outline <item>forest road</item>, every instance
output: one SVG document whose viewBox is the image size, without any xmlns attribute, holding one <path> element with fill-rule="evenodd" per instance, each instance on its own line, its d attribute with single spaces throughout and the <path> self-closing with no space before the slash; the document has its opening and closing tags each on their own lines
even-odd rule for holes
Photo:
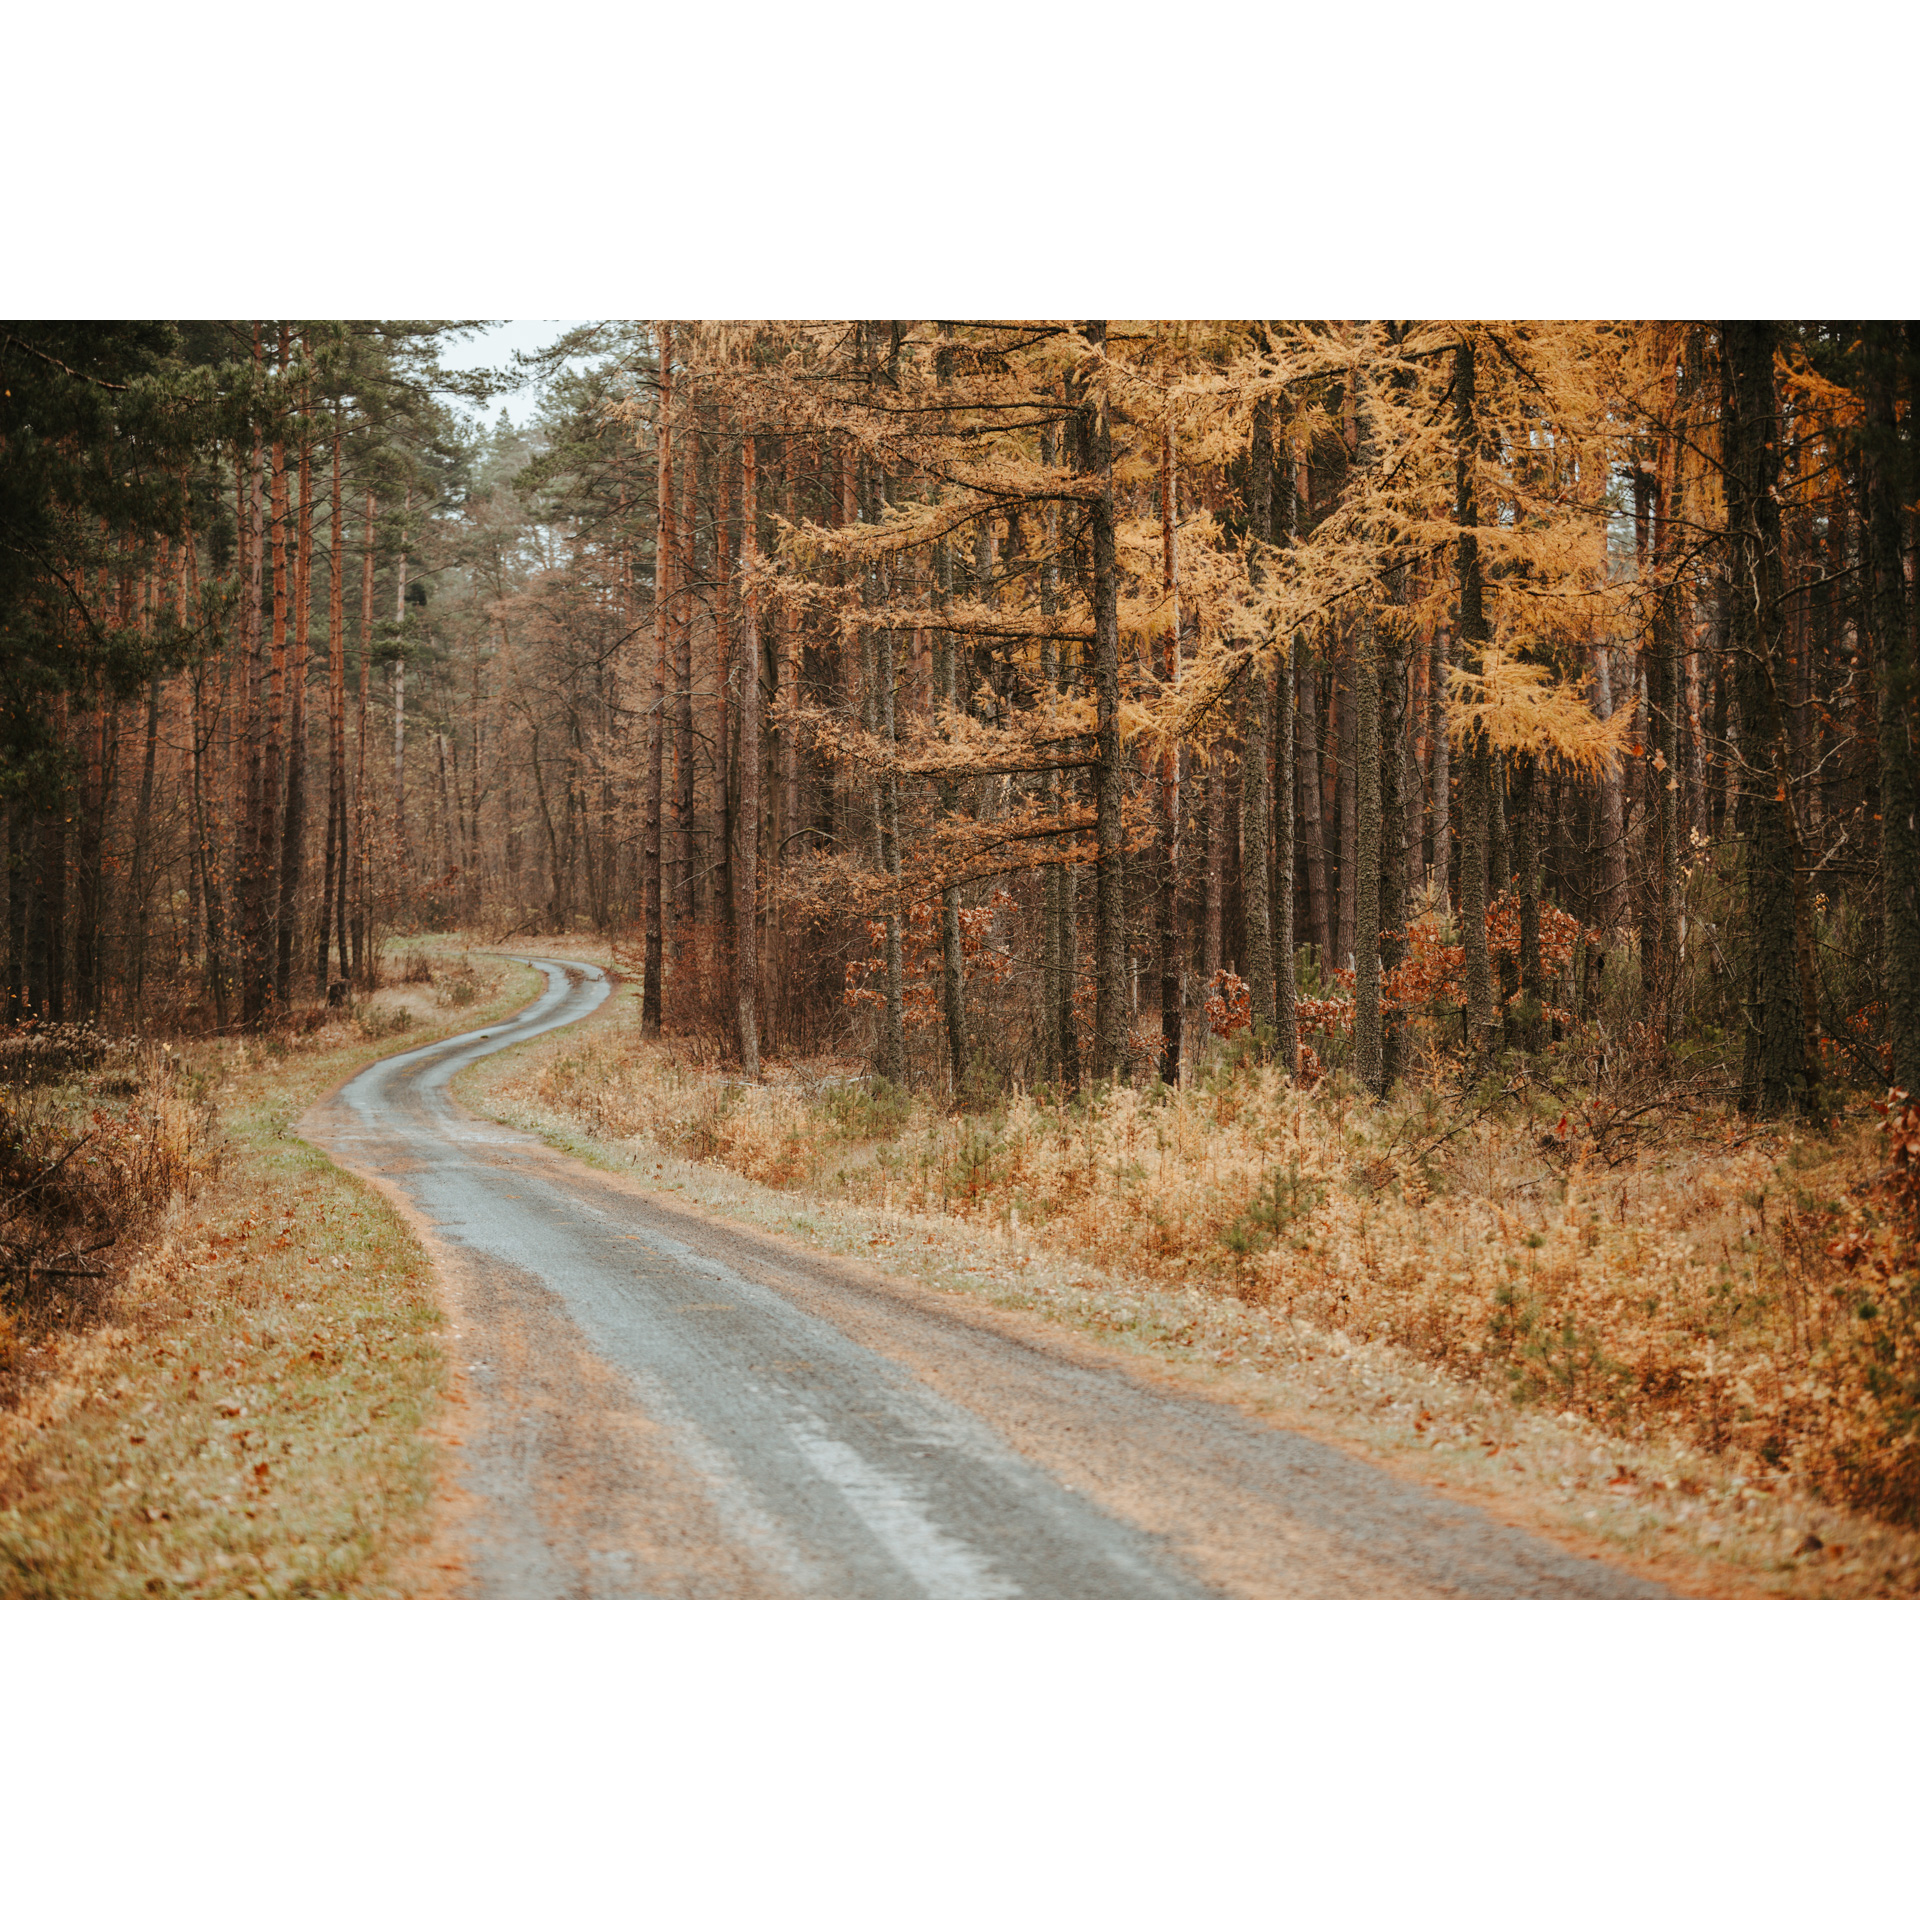
<svg viewBox="0 0 1920 1920">
<path fill-rule="evenodd" d="M 478 1058 L 589 1014 L 608 997 L 606 977 L 589 965 L 534 961 L 549 978 L 541 999 L 512 1021 L 374 1064 L 309 1113 L 302 1134 L 397 1200 L 430 1245 L 449 1313 L 458 1403 L 431 1554 L 442 1591 L 479 1597 L 1661 1597 L 1658 1587 L 1406 1483 L 1344 1453 L 1205 1399 L 1148 1382 L 1080 1337 L 669 1203 L 456 1107 L 448 1082 Z"/>
</svg>

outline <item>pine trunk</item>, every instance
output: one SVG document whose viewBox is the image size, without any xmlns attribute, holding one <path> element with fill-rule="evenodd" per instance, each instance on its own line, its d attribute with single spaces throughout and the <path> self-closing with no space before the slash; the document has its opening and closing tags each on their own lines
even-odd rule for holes
<svg viewBox="0 0 1920 1920">
<path fill-rule="evenodd" d="M 328 950 L 332 928 L 337 923 L 344 974 L 346 953 L 345 912 L 334 919 L 337 890 L 339 907 L 344 907 L 345 827 L 345 700 L 342 481 L 343 435 L 336 415 L 331 451 L 330 481 L 328 643 L 328 806 L 320 922 L 315 971 L 316 989 L 324 1003 L 327 996 L 329 967 Z"/>
<path fill-rule="evenodd" d="M 673 612 L 673 573 L 677 536 L 674 508 L 672 425 L 673 383 L 673 331 L 670 324 L 661 325 L 658 350 L 658 393 L 655 436 L 657 503 L 653 593 L 654 639 L 651 701 L 649 709 L 647 788 L 643 874 L 645 928 L 642 1033 L 659 1035 L 663 1019 L 663 820 L 667 673 Z"/>
<path fill-rule="evenodd" d="M 1722 325 L 1726 496 L 1732 581 L 1730 643 L 1737 669 L 1747 779 L 1743 796 L 1747 841 L 1747 1030 L 1741 1094 L 1742 1109 L 1767 1113 L 1814 1104 L 1814 1063 L 1808 1058 L 1797 953 L 1796 846 L 1790 802 L 1787 727 L 1776 678 L 1782 666 L 1783 594 L 1779 504 L 1774 492 L 1779 464 L 1773 361 L 1776 329 L 1773 322 L 1729 322 Z"/>
<path fill-rule="evenodd" d="M 1106 323 L 1088 325 L 1087 343 L 1101 358 L 1096 374 L 1077 376 L 1076 450 L 1081 471 L 1098 480 L 1100 491 L 1089 500 L 1093 614 L 1093 670 L 1097 712 L 1095 800 L 1098 859 L 1096 890 L 1096 1004 L 1093 1069 L 1097 1079 L 1118 1078 L 1128 1069 L 1129 995 L 1125 915 L 1124 767 L 1120 729 L 1120 654 L 1117 535 L 1109 393 L 1105 365 Z"/>
<path fill-rule="evenodd" d="M 391 857 L 393 880 L 404 884 L 411 866 L 406 799 L 405 754 L 406 650 L 406 602 L 408 563 L 408 523 L 411 511 L 411 485 L 407 486 L 404 499 L 402 532 L 397 568 L 396 601 L 396 654 L 391 666 L 393 717 L 392 780 L 394 843 Z"/>
<path fill-rule="evenodd" d="M 1181 920 L 1180 905 L 1182 850 L 1179 746 L 1170 744 L 1161 750 L 1157 799 L 1161 854 L 1157 933 L 1160 982 L 1161 1076 L 1168 1085 L 1179 1085 L 1182 1042 Z M 1170 417 L 1163 419 L 1160 450 L 1161 482 L 1162 586 L 1169 622 L 1162 644 L 1161 681 L 1167 691 L 1177 685 L 1180 669 L 1180 601 L 1176 530 L 1178 478 L 1173 459 Z"/>
<path fill-rule="evenodd" d="M 1464 838 L 1461 850 L 1460 905 L 1469 1045 L 1474 1051 L 1490 1047 L 1500 1031 L 1487 931 L 1489 842 L 1493 799 L 1491 758 L 1483 738 L 1477 736 L 1469 747 L 1463 784 Z M 1455 354 L 1456 508 L 1459 610 L 1456 623 L 1466 671 L 1477 670 L 1489 635 L 1483 608 L 1483 585 L 1476 528 L 1478 521 L 1474 473 L 1479 451 L 1475 403 L 1475 351 L 1471 342 L 1462 340 Z"/>
<path fill-rule="evenodd" d="M 1351 917 L 1355 987 L 1355 1071 L 1362 1084 L 1378 1098 L 1385 1090 L 1384 1046 L 1381 1022 L 1380 907 L 1382 831 L 1381 814 L 1381 741 L 1378 661 L 1373 619 L 1364 616 L 1355 637 L 1351 666 L 1354 715 L 1354 747 L 1352 767 L 1343 770 L 1343 785 L 1352 796 L 1352 863 L 1343 862 L 1342 925 Z"/>
<path fill-rule="evenodd" d="M 239 964 L 241 976 L 242 1024 L 250 1029 L 258 1028 L 264 1018 L 266 985 L 263 874 L 267 855 L 265 726 L 266 707 L 262 651 L 264 640 L 264 538 L 262 485 L 262 445 L 256 429 L 249 480 L 247 507 L 248 573 L 245 646 L 242 674 L 245 683 L 244 800 L 236 882 L 241 921 Z"/>
<path fill-rule="evenodd" d="M 1242 949 L 1246 963 L 1250 1015 L 1255 1033 L 1276 1031 L 1275 976 L 1269 879 L 1271 870 L 1271 787 L 1268 764 L 1269 722 L 1273 702 L 1272 671 L 1258 658 L 1248 669 L 1247 719 L 1242 761 L 1240 843 Z M 1249 458 L 1248 502 L 1249 516 L 1248 566 L 1251 585 L 1257 594 L 1267 577 L 1262 550 L 1273 541 L 1274 453 L 1271 430 L 1271 403 L 1264 399 L 1256 404 Z"/>
<path fill-rule="evenodd" d="M 1449 638 L 1444 626 L 1435 625 L 1429 658 L 1428 775 L 1430 794 L 1432 859 L 1431 878 L 1435 905 L 1444 919 L 1452 908 L 1451 877 L 1453 857 L 1451 810 L 1451 753 L 1447 708 L 1449 668 Z"/>
<path fill-rule="evenodd" d="M 284 1009 L 291 1005 L 293 949 L 299 892 L 304 878 L 307 729 L 306 697 L 309 653 L 311 538 L 311 464 L 306 401 L 302 396 L 297 481 L 299 490 L 293 571 L 294 635 L 287 699 L 287 771 L 277 913 L 276 1002 Z"/>
<path fill-rule="evenodd" d="M 1077 867 L 1064 859 L 1047 869 L 1047 997 L 1043 1022 L 1059 1084 L 1066 1092 L 1078 1088 L 1080 1073 L 1080 1054 L 1074 1015 L 1074 991 L 1077 968 L 1075 885 Z M 1060 507 L 1056 500 L 1046 502 L 1043 524 L 1045 548 L 1040 580 L 1041 614 L 1050 619 L 1059 609 Z M 1042 681 L 1048 704 L 1069 691 L 1070 677 L 1058 639 L 1050 633 L 1042 640 Z M 1046 793 L 1057 818 L 1074 799 L 1075 773 L 1055 770 L 1044 776 Z M 1056 419 L 1041 430 L 1042 465 L 1059 465 L 1062 429 Z"/>
<path fill-rule="evenodd" d="M 692 1001 L 684 998 L 694 992 L 692 945 L 694 911 L 693 888 L 694 772 L 692 706 L 692 588 L 697 576 L 697 525 L 699 430 L 690 413 L 683 466 L 678 529 L 681 542 L 674 573 L 677 591 L 673 669 L 673 709 L 675 730 L 671 925 L 673 937 L 672 962 L 678 1004 L 691 1010 Z"/>
<path fill-rule="evenodd" d="M 1877 701 L 1877 735 L 1881 822 L 1880 875 L 1884 995 L 1890 1048 L 1888 1071 L 1891 1082 L 1920 1097 L 1920 779 L 1916 779 L 1917 681 L 1902 544 L 1897 387 L 1901 340 L 1897 324 L 1882 322 L 1867 327 L 1867 423 L 1869 434 L 1867 536 Z"/>
<path fill-rule="evenodd" d="M 738 841 L 732 869 L 738 1036 L 745 1075 L 760 1078 L 757 1006 L 759 974 L 757 835 L 760 809 L 761 742 L 760 738 L 761 664 L 757 587 L 753 573 L 757 562 L 757 487 L 755 435 L 749 427 L 742 448 L 740 567 L 742 583 L 738 759 L 739 773 Z"/>
<path fill-rule="evenodd" d="M 374 583 L 376 500 L 370 485 L 365 494 L 363 536 L 360 628 L 357 671 L 354 800 L 349 864 L 353 879 L 353 974 L 369 992 L 375 987 L 368 868 L 368 778 L 367 763 L 371 657 L 374 617 Z"/>
</svg>

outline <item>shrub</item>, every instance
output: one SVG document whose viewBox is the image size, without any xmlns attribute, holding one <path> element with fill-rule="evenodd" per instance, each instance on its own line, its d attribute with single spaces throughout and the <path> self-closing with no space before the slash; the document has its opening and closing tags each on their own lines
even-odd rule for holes
<svg viewBox="0 0 1920 1920">
<path fill-rule="evenodd" d="M 0 1349 L 11 1355 L 15 1321 L 29 1327 L 86 1319 L 106 1300 L 144 1229 L 211 1169 L 216 1155 L 213 1112 L 174 1063 L 170 1049 L 132 1041 L 100 1042 L 68 1050 L 67 1059 L 92 1059 L 95 1082 L 110 1081 L 115 1093 L 80 1078 L 47 1084 L 37 1079 L 48 1053 L 40 1052 L 29 1076 L 37 1084 L 0 1095 Z"/>
<path fill-rule="evenodd" d="M 882 1076 L 875 1075 L 864 1085 L 845 1085 L 828 1088 L 821 1099 L 821 1109 L 832 1130 L 841 1138 L 853 1140 L 895 1139 L 912 1115 L 913 1103 L 909 1095 Z"/>
</svg>

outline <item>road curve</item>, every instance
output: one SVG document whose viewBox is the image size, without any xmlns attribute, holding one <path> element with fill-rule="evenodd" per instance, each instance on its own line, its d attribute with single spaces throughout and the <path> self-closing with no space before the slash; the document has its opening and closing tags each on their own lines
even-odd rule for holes
<svg viewBox="0 0 1920 1920">
<path fill-rule="evenodd" d="M 484 1597 L 1659 1597 L 1660 1588 L 1392 1477 L 1344 1453 L 1204 1399 L 1148 1384 L 1080 1340 L 743 1227 L 660 1203 L 511 1130 L 475 1121 L 453 1105 L 448 1082 L 476 1059 L 592 1013 L 610 992 L 599 968 L 536 959 L 549 985 L 515 1020 L 375 1063 L 311 1112 L 302 1133 L 399 1200 L 426 1238 L 444 1282 L 464 1419 L 434 1549 L 450 1591 Z"/>
</svg>

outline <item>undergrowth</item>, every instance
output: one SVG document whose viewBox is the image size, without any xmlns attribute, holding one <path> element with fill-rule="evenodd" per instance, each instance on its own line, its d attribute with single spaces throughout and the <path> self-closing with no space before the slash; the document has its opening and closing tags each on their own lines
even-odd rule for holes
<svg viewBox="0 0 1920 1920">
<path fill-rule="evenodd" d="M 97 1316 L 151 1231 L 177 1197 L 184 1200 L 211 1174 L 218 1158 L 217 1128 L 203 1082 L 168 1045 L 105 1035 L 89 1025 L 31 1023 L 0 1036 L 0 1396 L 4 1396 L 22 1347 L 57 1327 L 77 1327 Z"/>
<path fill-rule="evenodd" d="M 952 1112 L 856 1074 L 731 1081 L 675 1049 L 607 1023 L 560 1040 L 492 1084 L 491 1110 L 536 1124 L 549 1113 L 588 1134 L 719 1164 L 758 1182 L 920 1215 L 946 1214 L 1144 1284 L 1219 1293 L 1272 1316 L 1399 1347 L 1529 1407 L 1572 1414 L 1625 1437 L 1670 1439 L 1800 1477 L 1828 1496 L 1907 1525 L 1920 1517 L 1914 1440 L 1920 1409 L 1908 1285 L 1914 1236 L 1881 1185 L 1879 1136 L 1869 1115 L 1755 1127 L 1730 1111 L 1717 1088 L 1625 1047 L 1599 1055 L 1565 1040 L 1460 1084 L 1437 1053 L 1383 1105 L 1337 1074 L 1298 1090 L 1244 1042 L 1215 1048 L 1190 1086 L 1104 1086 L 1069 1100 L 1019 1089 L 987 1113 Z"/>
</svg>

